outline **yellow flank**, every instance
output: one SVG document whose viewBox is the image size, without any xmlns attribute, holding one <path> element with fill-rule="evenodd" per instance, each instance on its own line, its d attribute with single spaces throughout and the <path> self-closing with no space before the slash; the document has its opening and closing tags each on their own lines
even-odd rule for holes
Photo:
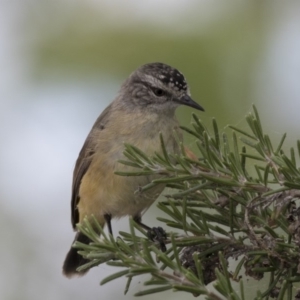
<svg viewBox="0 0 300 300">
<path fill-rule="evenodd" d="M 168 152 L 173 153 L 179 153 L 179 146 L 174 136 L 175 133 L 180 139 L 182 139 L 178 121 L 172 116 L 165 115 L 162 119 L 162 115 L 141 113 L 136 111 L 132 112 L 122 112 L 122 118 L 119 118 L 117 111 L 112 111 L 109 122 L 103 130 L 95 129 L 93 135 L 97 140 L 96 150 L 91 163 L 81 182 L 79 193 L 80 200 L 78 204 L 79 214 L 79 220 L 81 223 L 85 216 L 95 215 L 100 224 L 105 225 L 104 214 L 109 214 L 113 217 L 121 217 L 127 215 L 135 216 L 144 213 L 148 208 L 157 198 L 164 188 L 163 184 L 142 193 L 139 188 L 151 182 L 154 178 L 158 178 L 161 175 L 145 176 L 122 176 L 114 174 L 115 171 L 135 171 L 136 169 L 116 162 L 120 159 L 126 159 L 123 154 L 125 142 L 136 146 L 150 156 L 154 155 L 155 152 L 162 153 L 159 135 L 161 131 Z"/>
</svg>

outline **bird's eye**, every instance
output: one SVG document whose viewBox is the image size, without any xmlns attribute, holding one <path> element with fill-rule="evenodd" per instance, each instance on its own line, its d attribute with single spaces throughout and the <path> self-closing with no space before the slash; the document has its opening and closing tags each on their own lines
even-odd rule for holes
<svg viewBox="0 0 300 300">
<path fill-rule="evenodd" d="M 165 95 L 165 92 L 161 89 L 157 88 L 153 88 L 153 91 L 156 96 L 160 97 Z"/>
</svg>

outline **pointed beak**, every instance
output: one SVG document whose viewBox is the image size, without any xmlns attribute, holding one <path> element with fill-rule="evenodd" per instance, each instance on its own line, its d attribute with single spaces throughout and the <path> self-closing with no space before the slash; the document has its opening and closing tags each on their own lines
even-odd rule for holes
<svg viewBox="0 0 300 300">
<path fill-rule="evenodd" d="M 182 96 L 180 99 L 177 100 L 180 104 L 192 107 L 198 110 L 204 111 L 204 108 L 201 106 L 196 102 L 189 96 L 187 95 Z"/>
</svg>

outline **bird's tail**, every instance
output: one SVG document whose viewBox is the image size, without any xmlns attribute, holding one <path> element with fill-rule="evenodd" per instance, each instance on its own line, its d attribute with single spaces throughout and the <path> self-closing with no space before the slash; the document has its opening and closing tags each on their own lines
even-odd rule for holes
<svg viewBox="0 0 300 300">
<path fill-rule="evenodd" d="M 63 266 L 63 273 L 66 277 L 70 278 L 74 276 L 81 276 L 85 274 L 88 270 L 88 269 L 79 272 L 78 273 L 77 268 L 91 261 L 78 254 L 78 249 L 74 248 L 73 249 L 72 245 L 65 259 Z M 79 231 L 76 235 L 73 243 L 76 241 L 86 244 L 88 244 L 92 241 L 86 236 L 80 232 Z"/>
</svg>

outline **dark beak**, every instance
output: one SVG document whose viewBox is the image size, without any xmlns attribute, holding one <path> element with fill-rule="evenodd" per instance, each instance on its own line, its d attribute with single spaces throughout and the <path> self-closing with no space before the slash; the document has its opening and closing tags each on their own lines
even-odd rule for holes
<svg viewBox="0 0 300 300">
<path fill-rule="evenodd" d="M 180 99 L 176 100 L 179 101 L 177 102 L 183 105 L 189 106 L 199 110 L 204 111 L 204 108 L 201 106 L 196 102 L 189 96 L 187 95 L 182 96 Z"/>
</svg>

